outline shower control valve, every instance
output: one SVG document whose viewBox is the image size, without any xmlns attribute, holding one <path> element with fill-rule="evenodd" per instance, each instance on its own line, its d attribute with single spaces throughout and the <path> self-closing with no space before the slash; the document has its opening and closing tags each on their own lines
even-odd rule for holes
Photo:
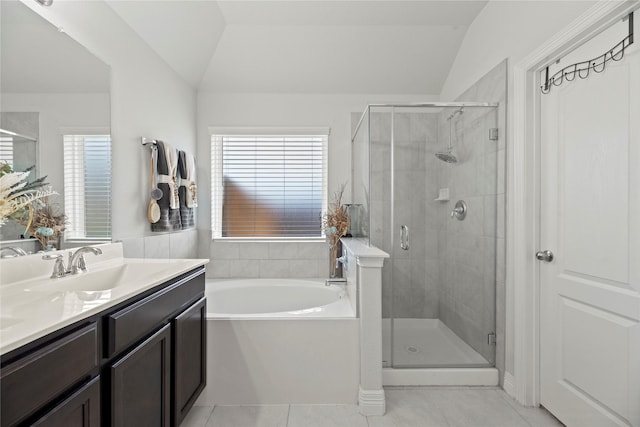
<svg viewBox="0 0 640 427">
<path fill-rule="evenodd" d="M 467 207 L 466 203 L 462 200 L 459 200 L 456 204 L 454 208 L 451 212 L 450 214 L 451 218 L 455 218 L 461 221 L 465 219 L 467 211 Z"/>
</svg>

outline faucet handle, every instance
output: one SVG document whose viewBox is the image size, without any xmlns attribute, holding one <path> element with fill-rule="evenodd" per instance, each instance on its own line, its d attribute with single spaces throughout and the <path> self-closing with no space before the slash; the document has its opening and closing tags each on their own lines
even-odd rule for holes
<svg viewBox="0 0 640 427">
<path fill-rule="evenodd" d="M 63 277 L 67 274 L 65 266 L 63 260 L 63 254 L 47 254 L 42 256 L 42 260 L 55 260 L 54 268 L 52 274 L 49 278 L 59 278 Z"/>
<path fill-rule="evenodd" d="M 77 269 L 84 272 L 87 271 L 86 262 L 84 256 L 84 254 L 81 254 L 78 259 L 77 262 Z"/>
</svg>

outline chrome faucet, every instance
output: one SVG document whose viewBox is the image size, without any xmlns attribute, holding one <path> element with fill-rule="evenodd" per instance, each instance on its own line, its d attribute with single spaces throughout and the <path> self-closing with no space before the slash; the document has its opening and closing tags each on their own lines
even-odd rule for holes
<svg viewBox="0 0 640 427">
<path fill-rule="evenodd" d="M 13 255 L 0 255 L 0 258 L 6 258 L 20 256 L 25 256 L 29 254 L 19 247 L 9 246 L 1 249 L 0 250 L 0 254 L 5 251 L 9 251 L 13 252 Z"/>
<path fill-rule="evenodd" d="M 52 274 L 50 277 L 52 279 L 65 277 L 68 273 L 64 265 L 63 258 L 63 254 L 46 254 L 42 256 L 42 260 L 55 260 L 55 262 Z"/>
<path fill-rule="evenodd" d="M 325 280 L 325 286 L 329 286 L 339 284 L 345 284 L 347 283 L 347 279 L 345 278 L 329 278 Z"/>
<path fill-rule="evenodd" d="M 102 254 L 102 250 L 99 248 L 87 246 L 77 249 L 72 255 L 70 252 L 69 263 L 67 269 L 67 274 L 78 274 L 87 271 L 86 263 L 84 257 L 84 253 L 88 252 L 92 252 L 94 255 L 98 255 Z"/>
</svg>

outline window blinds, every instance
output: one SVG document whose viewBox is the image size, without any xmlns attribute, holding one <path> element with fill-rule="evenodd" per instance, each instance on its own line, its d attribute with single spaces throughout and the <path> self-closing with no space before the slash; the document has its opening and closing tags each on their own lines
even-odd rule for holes
<svg viewBox="0 0 640 427">
<path fill-rule="evenodd" d="M 79 239 L 106 240 L 111 239 L 111 142 L 110 135 L 64 135 L 64 189 L 65 213 L 69 219 L 65 234 L 67 240 Z"/>
<path fill-rule="evenodd" d="M 248 238 L 277 238 L 322 237 L 321 218 L 326 206 L 326 163 L 327 135 L 269 135 L 213 135 L 212 140 L 212 213 L 213 237 Z"/>
<path fill-rule="evenodd" d="M 7 163 L 13 167 L 13 137 L 9 136 L 0 136 L 0 163 L 5 164 L 3 163 Z"/>
</svg>

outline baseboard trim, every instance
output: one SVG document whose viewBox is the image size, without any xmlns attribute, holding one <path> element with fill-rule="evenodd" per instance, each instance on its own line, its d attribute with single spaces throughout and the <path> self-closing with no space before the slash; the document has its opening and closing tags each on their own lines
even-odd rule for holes
<svg viewBox="0 0 640 427">
<path fill-rule="evenodd" d="M 511 397 L 515 399 L 515 381 L 513 376 L 511 373 L 505 372 L 504 375 L 503 388 L 506 393 Z"/>
<path fill-rule="evenodd" d="M 385 393 L 383 389 L 375 390 L 365 390 L 360 387 L 359 390 L 358 400 L 359 404 L 359 412 L 365 416 L 369 416 L 384 415 L 386 410 Z"/>
</svg>

